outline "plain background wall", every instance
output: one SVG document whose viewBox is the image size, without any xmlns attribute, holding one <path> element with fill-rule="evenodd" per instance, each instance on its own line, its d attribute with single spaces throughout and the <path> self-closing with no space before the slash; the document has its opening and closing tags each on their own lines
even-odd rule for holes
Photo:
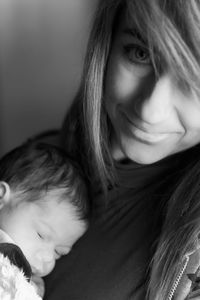
<svg viewBox="0 0 200 300">
<path fill-rule="evenodd" d="M 80 80 L 85 52 L 93 13 L 96 6 L 97 0 L 4 0 L 0 0 L 0 155 L 18 145 L 32 135 L 47 129 L 58 128 L 61 124 L 64 116 L 77 90 Z"/>
</svg>

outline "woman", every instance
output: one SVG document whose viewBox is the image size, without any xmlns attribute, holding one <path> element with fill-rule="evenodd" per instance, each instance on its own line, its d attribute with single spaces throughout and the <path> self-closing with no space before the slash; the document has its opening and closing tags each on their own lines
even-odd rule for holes
<svg viewBox="0 0 200 300">
<path fill-rule="evenodd" d="M 200 102 L 199 98 L 200 76 L 200 4 L 198 0 L 189 1 L 181 0 L 172 1 L 168 0 L 100 0 L 89 43 L 80 90 L 66 119 L 63 128 L 64 148 L 78 159 L 85 171 L 91 188 L 92 212 L 90 227 L 87 233 L 76 245 L 70 254 L 59 261 L 55 270 L 46 280 L 46 300 L 73 300 L 112 300 L 145 299 L 149 278 L 149 268 L 165 216 L 166 205 L 176 187 L 177 182 L 185 173 L 195 157 L 199 156 L 200 130 Z"/>
</svg>

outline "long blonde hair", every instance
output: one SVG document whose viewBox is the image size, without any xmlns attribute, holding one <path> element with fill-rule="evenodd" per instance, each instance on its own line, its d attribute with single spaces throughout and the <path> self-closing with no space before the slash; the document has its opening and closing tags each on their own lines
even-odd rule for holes
<svg viewBox="0 0 200 300">
<path fill-rule="evenodd" d="M 149 287 L 150 299 L 157 300 L 166 300 L 168 296 L 173 283 L 187 254 L 192 252 L 199 247 L 200 221 L 200 155 L 196 158 L 196 162 L 192 163 L 187 167 L 188 169 L 185 173 L 184 177 L 180 181 L 176 189 L 168 203 L 166 217 L 157 249 L 153 259 L 152 270 Z"/>
<path fill-rule="evenodd" d="M 72 127 L 79 130 L 78 146 L 84 154 L 83 159 L 92 173 L 97 173 L 103 186 L 106 187 L 108 181 L 113 181 L 114 175 L 113 161 L 110 149 L 110 140 L 111 126 L 104 107 L 104 81 L 106 72 L 106 68 L 112 43 L 113 33 L 121 16 L 120 11 L 125 11 L 127 16 L 143 38 L 147 41 L 155 71 L 158 76 L 162 72 L 167 69 L 172 72 L 178 83 L 181 89 L 192 89 L 195 93 L 199 93 L 200 81 L 200 4 L 199 0 L 140 0 L 100 0 L 97 8 L 91 33 L 88 45 L 81 85 L 79 91 L 70 111 L 66 118 L 63 131 L 66 146 L 69 150 L 71 146 L 77 144 L 77 140 L 72 139 L 69 143 L 68 132 L 68 128 Z"/>
</svg>

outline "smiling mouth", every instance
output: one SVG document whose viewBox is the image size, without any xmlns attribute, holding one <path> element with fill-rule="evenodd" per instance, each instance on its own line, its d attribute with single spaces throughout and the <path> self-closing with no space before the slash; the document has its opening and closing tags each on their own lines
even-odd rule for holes
<svg viewBox="0 0 200 300">
<path fill-rule="evenodd" d="M 131 124 L 132 128 L 130 128 L 131 132 L 137 140 L 138 140 L 144 143 L 151 144 L 158 143 L 168 138 L 169 136 L 169 134 L 165 133 L 160 134 L 158 133 L 149 133 L 142 130 L 138 128 Z"/>
<path fill-rule="evenodd" d="M 167 139 L 171 134 L 172 133 L 155 133 L 149 132 L 139 127 L 129 120 L 129 118 L 122 112 L 120 112 L 123 118 L 128 122 L 129 126 L 129 130 L 136 140 L 148 144 L 155 144 Z"/>
</svg>

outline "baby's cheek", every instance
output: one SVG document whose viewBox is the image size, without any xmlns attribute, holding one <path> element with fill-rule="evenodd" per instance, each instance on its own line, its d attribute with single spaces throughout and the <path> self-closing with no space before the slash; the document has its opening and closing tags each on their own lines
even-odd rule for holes
<svg viewBox="0 0 200 300">
<path fill-rule="evenodd" d="M 31 266 L 35 264 L 36 260 L 35 254 L 37 251 L 37 250 L 34 244 L 32 243 L 26 244 L 28 243 L 23 243 L 20 247 L 24 255 Z"/>
</svg>

